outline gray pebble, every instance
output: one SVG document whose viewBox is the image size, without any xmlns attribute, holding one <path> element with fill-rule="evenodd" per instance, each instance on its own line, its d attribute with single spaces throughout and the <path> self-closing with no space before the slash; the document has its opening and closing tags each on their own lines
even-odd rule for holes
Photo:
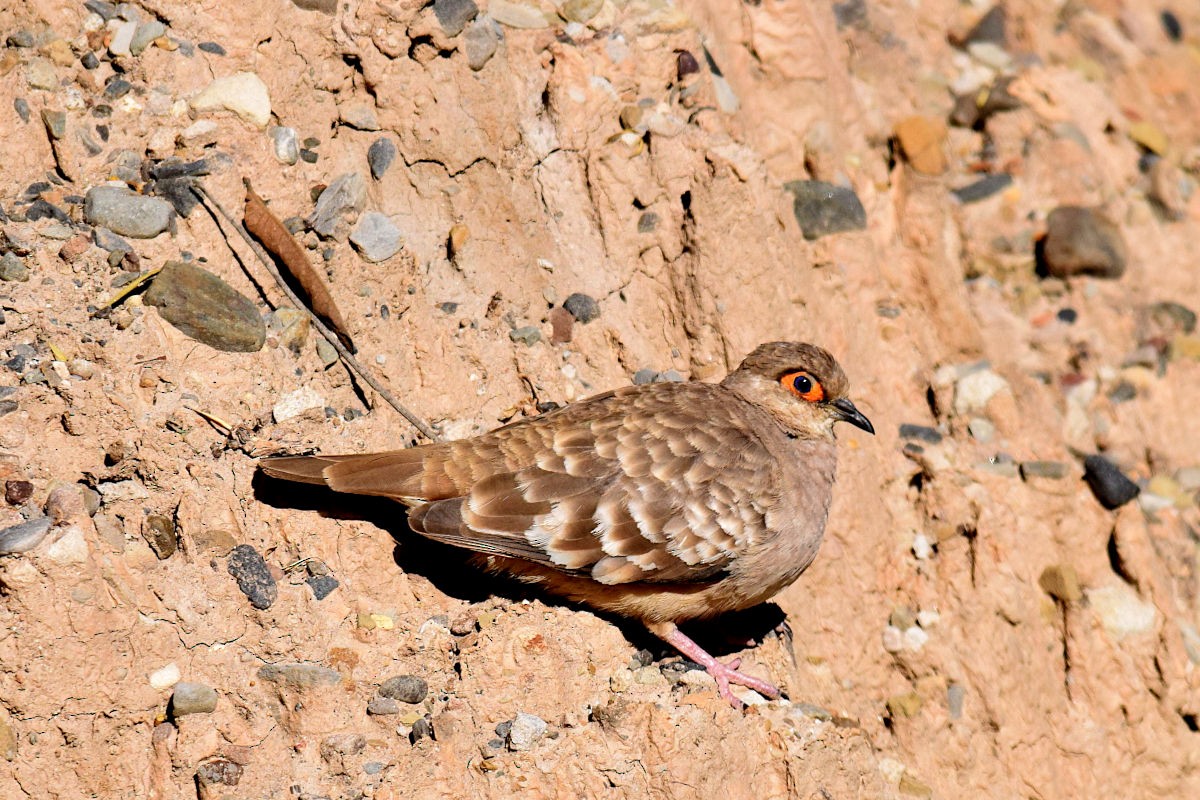
<svg viewBox="0 0 1200 800">
<path fill-rule="evenodd" d="M 941 443 L 943 437 L 941 433 L 934 428 L 926 426 L 905 423 L 900 425 L 899 434 L 901 438 L 915 440 L 935 445 Z"/>
<path fill-rule="evenodd" d="M 433 738 L 433 728 L 428 719 L 420 718 L 413 723 L 410 735 L 410 740 L 414 745 L 423 738 Z"/>
<path fill-rule="evenodd" d="M 89 224 L 105 227 L 120 235 L 146 239 L 152 238 L 167 230 L 171 225 L 175 212 L 170 203 L 159 198 L 137 194 L 122 186 L 102 185 L 91 188 L 85 197 L 84 214 Z"/>
<path fill-rule="evenodd" d="M 141 20 L 142 13 L 139 7 L 132 3 L 119 3 L 116 7 L 116 15 L 127 21 L 133 22 L 137 22 Z"/>
<path fill-rule="evenodd" d="M 1004 173 L 997 173 L 983 178 L 958 189 L 953 190 L 952 193 L 961 203 L 968 204 L 983 200 L 1007 188 L 1014 183 L 1011 175 Z"/>
<path fill-rule="evenodd" d="M 255 608 L 268 609 L 278 597 L 278 587 L 262 556 L 251 545 L 243 544 L 234 548 L 229 557 L 228 564 L 228 571 L 237 581 L 239 588 L 247 597 Z"/>
<path fill-rule="evenodd" d="M 315 164 L 319 159 L 319 154 L 311 149 L 301 148 L 299 152 L 300 158 L 302 160 L 306 163 Z"/>
<path fill-rule="evenodd" d="M 868 21 L 866 0 L 846 0 L 845 2 L 835 3 L 833 9 L 838 29 L 843 30 L 847 28 L 865 28 Z"/>
<path fill-rule="evenodd" d="M 89 51 L 84 53 L 80 60 L 85 69 L 90 70 L 96 70 L 99 66 L 100 62 L 94 52 Z"/>
<path fill-rule="evenodd" d="M 684 376 L 676 370 L 672 369 L 660 373 L 657 378 L 657 382 L 664 382 L 681 383 L 685 381 Z"/>
<path fill-rule="evenodd" d="M 170 704 L 170 713 L 175 717 L 199 713 L 210 713 L 215 710 L 218 700 L 218 696 L 215 690 L 203 684 L 183 681 L 175 684 Z"/>
<path fill-rule="evenodd" d="M 1040 267 L 1048 275 L 1061 278 L 1082 274 L 1114 279 L 1122 277 L 1126 266 L 1126 246 L 1117 227 L 1092 209 L 1074 206 L 1064 206 L 1052 210 L 1047 218 L 1047 233 L 1038 246 Z"/>
<path fill-rule="evenodd" d="M 373 762 L 367 762 L 363 764 L 363 770 L 366 775 L 375 775 L 383 771 L 386 765 L 381 762 L 371 761 Z"/>
<path fill-rule="evenodd" d="M 100 0 L 88 0 L 83 4 L 88 10 L 96 14 L 103 20 L 107 22 L 117 16 L 117 10 L 114 4 Z"/>
<path fill-rule="evenodd" d="M 316 203 L 314 210 L 307 219 L 311 228 L 321 236 L 327 238 L 332 236 L 343 214 L 353 211 L 361 211 L 366 201 L 366 183 L 359 173 L 347 173 L 338 177 L 323 190 Z"/>
<path fill-rule="evenodd" d="M 198 768 L 195 775 L 197 783 L 203 786 L 220 785 L 237 786 L 243 773 L 243 766 L 226 759 L 216 759 L 202 763 Z"/>
<path fill-rule="evenodd" d="M 328 575 L 315 575 L 307 578 L 306 582 L 312 591 L 316 600 L 320 601 L 324 599 L 335 589 L 340 585 L 338 580 L 332 576 Z"/>
<path fill-rule="evenodd" d="M 865 229 L 866 224 L 865 210 L 856 194 L 852 189 L 821 181 L 809 180 L 788 182 L 784 188 L 793 194 L 793 213 L 803 232 L 805 239 L 812 240 L 835 233 Z"/>
<path fill-rule="evenodd" d="M 489 17 L 485 16 L 478 18 L 466 26 L 463 37 L 469 68 L 474 71 L 480 71 L 494 55 L 498 48 L 501 36 L 501 32 L 497 23 Z"/>
<path fill-rule="evenodd" d="M 35 43 L 34 35 L 28 30 L 21 29 L 9 34 L 6 39 L 6 46 L 14 48 L 32 48 Z"/>
<path fill-rule="evenodd" d="M 335 685 L 341 682 L 341 674 L 332 668 L 314 664 L 300 663 L 267 664 L 259 669 L 258 675 L 261 679 L 275 683 L 282 683 L 298 688 L 310 688 Z"/>
<path fill-rule="evenodd" d="M 537 716 L 520 711 L 513 720 L 507 735 L 507 741 L 509 749 L 515 751 L 523 751 L 531 749 L 545 734 L 548 728 L 547 723 Z"/>
<path fill-rule="evenodd" d="M 524 326 L 510 331 L 509 334 L 510 339 L 515 342 L 522 342 L 527 346 L 531 346 L 541 340 L 542 335 L 540 329 L 535 326 Z"/>
<path fill-rule="evenodd" d="M 427 681 L 415 675 L 399 675 L 386 680 L 379 686 L 379 695 L 388 698 L 411 704 L 418 704 L 426 697 L 428 690 Z"/>
<path fill-rule="evenodd" d="M 961 684 L 951 683 L 947 689 L 947 699 L 949 715 L 951 719 L 961 719 L 965 697 L 965 689 Z"/>
<path fill-rule="evenodd" d="M 110 253 L 119 253 L 123 255 L 133 251 L 132 245 L 126 240 L 106 228 L 96 226 L 93 230 L 93 242 L 99 247 Z"/>
<path fill-rule="evenodd" d="M 277 126 L 269 127 L 267 133 L 272 140 L 275 157 L 282 163 L 293 166 L 299 158 L 299 144 L 297 131 L 293 127 Z"/>
<path fill-rule="evenodd" d="M 479 8 L 473 0 L 434 0 L 434 12 L 440 24 L 447 36 L 454 37 L 461 33 L 466 24 L 476 17 Z"/>
<path fill-rule="evenodd" d="M 638 233 L 643 234 L 651 233 L 655 231 L 659 222 L 659 217 L 655 212 L 645 211 L 639 218 L 637 226 Z"/>
<path fill-rule="evenodd" d="M 144 302 L 157 308 L 161 316 L 186 335 L 219 350 L 230 352 L 256 352 L 262 348 L 266 337 L 265 324 L 254 303 L 231 287 L 218 277 L 195 265 L 182 262 L 168 262 L 143 296 Z"/>
<path fill-rule="evenodd" d="M 14 99 L 14 109 L 23 122 L 28 123 L 31 115 L 30 107 L 27 101 L 24 98 L 18 97 Z"/>
<path fill-rule="evenodd" d="M 654 383 L 659 375 L 658 371 L 647 368 L 637 370 L 634 375 L 632 381 L 634 385 L 644 385 Z"/>
<path fill-rule="evenodd" d="M 55 140 L 61 140 L 66 134 L 66 124 L 67 120 L 65 112 L 51 109 L 43 109 L 41 115 L 43 123 L 50 137 Z"/>
<path fill-rule="evenodd" d="M 381 213 L 373 211 L 364 214 L 350 236 L 350 241 L 366 261 L 378 263 L 384 261 L 397 253 L 402 248 L 403 238 L 401 232 L 387 216 Z"/>
<path fill-rule="evenodd" d="M 32 58 L 27 67 L 26 76 L 30 88 L 53 92 L 59 88 L 59 79 L 57 71 L 54 66 L 49 60 L 42 58 Z"/>
<path fill-rule="evenodd" d="M 178 542 L 174 523 L 167 517 L 160 515 L 150 515 L 146 518 L 142 531 L 143 537 L 151 549 L 160 560 L 165 560 L 176 552 Z"/>
<path fill-rule="evenodd" d="M 300 9 L 315 11 L 329 15 L 335 14 L 337 6 L 337 0 L 292 0 L 293 4 Z"/>
<path fill-rule="evenodd" d="M 994 44 L 1002 48 L 1006 46 L 1006 11 L 1004 5 L 1000 3 L 992 7 L 963 38 L 963 47 L 978 43 L 987 43 Z"/>
<path fill-rule="evenodd" d="M 1052 461 L 1027 461 L 1020 464 L 1021 477 L 1027 481 L 1030 477 L 1037 477 L 1060 480 L 1067 476 L 1067 466 L 1064 462 Z"/>
<path fill-rule="evenodd" d="M 367 713 L 371 715 L 378 716 L 397 715 L 400 711 L 400 706 L 397 700 L 393 698 L 376 695 L 368 702 L 367 709 Z"/>
<path fill-rule="evenodd" d="M 29 280 L 30 276 L 30 270 L 18 256 L 11 252 L 6 252 L 0 259 L 0 280 L 6 281 L 25 282 Z"/>
<path fill-rule="evenodd" d="M 586 294 L 580 293 L 573 293 L 563 302 L 563 307 L 575 317 L 581 323 L 589 323 L 600 316 L 600 308 L 596 300 Z"/>
<path fill-rule="evenodd" d="M 1084 462 L 1085 470 L 1084 478 L 1100 503 L 1109 510 L 1115 509 L 1134 499 L 1140 492 L 1139 487 L 1132 481 L 1112 462 L 1103 456 L 1097 454 L 1086 457 Z"/>
<path fill-rule="evenodd" d="M 393 162 L 397 154 L 397 149 L 394 143 L 387 137 L 381 137 L 373 142 L 368 150 L 367 157 L 372 177 L 376 180 L 381 179 Z"/>
<path fill-rule="evenodd" d="M 167 29 L 163 23 L 157 20 L 152 20 L 138 26 L 130 44 L 131 55 L 138 56 L 156 39 L 164 35 Z"/>
<path fill-rule="evenodd" d="M 201 51 L 218 56 L 224 56 L 227 54 L 225 49 L 217 43 L 209 41 L 198 43 L 197 46 Z"/>
<path fill-rule="evenodd" d="M 52 524 L 50 517 L 40 517 L 0 530 L 0 556 L 17 553 L 27 552 L 40 544 L 47 534 Z"/>
<path fill-rule="evenodd" d="M 133 88 L 131 83 L 121 78 L 116 78 L 108 82 L 105 88 L 104 93 L 105 98 L 111 101 L 118 99 L 129 93 Z"/>
</svg>

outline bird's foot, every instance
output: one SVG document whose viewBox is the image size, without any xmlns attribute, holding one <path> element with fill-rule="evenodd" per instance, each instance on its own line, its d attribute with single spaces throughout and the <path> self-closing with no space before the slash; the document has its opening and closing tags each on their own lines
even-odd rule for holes
<svg viewBox="0 0 1200 800">
<path fill-rule="evenodd" d="M 719 661 L 671 624 L 671 626 L 662 630 L 651 629 L 687 657 L 703 667 L 716 681 L 719 695 L 739 711 L 745 704 L 731 692 L 730 684 L 740 685 L 752 689 L 770 699 L 778 699 L 781 695 L 780 690 L 769 682 L 738 671 L 741 661 L 738 657 L 726 664 Z"/>
</svg>

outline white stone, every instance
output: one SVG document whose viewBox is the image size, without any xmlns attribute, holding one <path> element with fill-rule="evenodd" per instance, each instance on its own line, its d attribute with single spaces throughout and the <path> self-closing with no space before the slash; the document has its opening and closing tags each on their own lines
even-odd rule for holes
<svg viewBox="0 0 1200 800">
<path fill-rule="evenodd" d="M 217 123 L 211 120 L 198 120 L 187 127 L 180 134 L 179 139 L 186 147 L 200 148 L 216 142 L 216 134 L 219 127 Z"/>
<path fill-rule="evenodd" d="M 181 680 L 181 673 L 180 669 L 176 663 L 172 662 L 157 670 L 149 675 L 149 682 L 153 689 L 164 690 L 172 687 Z"/>
<path fill-rule="evenodd" d="M 299 141 L 296 129 L 291 127 L 274 126 L 268 129 L 268 135 L 272 140 L 275 157 L 282 163 L 289 165 L 297 163 L 299 156 Z"/>
<path fill-rule="evenodd" d="M 913 626 L 905 630 L 903 634 L 904 644 L 905 648 L 911 651 L 916 652 L 922 649 L 929 640 L 929 634 L 925 632 L 921 627 Z"/>
<path fill-rule="evenodd" d="M 509 0 L 491 0 L 488 6 L 488 14 L 498 22 L 510 27 L 522 29 L 539 29 L 548 27 L 550 23 L 545 12 L 533 5 Z"/>
<path fill-rule="evenodd" d="M 350 241 L 360 253 L 364 259 L 370 262 L 381 262 L 395 255 L 402 248 L 403 238 L 401 232 L 387 216 L 375 211 L 364 213 L 350 237 Z"/>
<path fill-rule="evenodd" d="M 1157 611 L 1154 605 L 1141 599 L 1134 590 L 1124 584 L 1119 584 L 1086 590 L 1086 594 L 1089 605 L 1110 635 L 1118 641 L 1131 636 L 1149 631 L 1154 627 L 1157 615 Z"/>
<path fill-rule="evenodd" d="M 280 423 L 298 416 L 311 409 L 323 409 L 326 404 L 324 398 L 308 385 L 286 395 L 274 406 L 272 411 L 274 420 Z"/>
<path fill-rule="evenodd" d="M 916 615 L 917 623 L 924 629 L 928 629 L 937 624 L 940 620 L 940 615 L 937 611 L 931 610 L 922 610 Z"/>
<path fill-rule="evenodd" d="M 956 384 L 955 390 L 954 407 L 957 414 L 964 415 L 974 412 L 982 412 L 994 395 L 1008 388 L 1007 382 L 992 370 L 985 368 L 976 370 L 960 378 Z"/>
<path fill-rule="evenodd" d="M 531 749 L 545 734 L 548 727 L 546 722 L 537 716 L 520 711 L 512 722 L 508 737 L 509 748 L 515 751 L 522 751 Z"/>
<path fill-rule="evenodd" d="M 190 101 L 191 108 L 198 112 L 225 110 L 231 111 L 245 121 L 264 129 L 270 121 L 271 103 L 267 87 L 260 77 L 251 72 L 240 72 L 232 75 L 216 79 Z"/>
<path fill-rule="evenodd" d="M 882 645 L 885 650 L 890 653 L 898 653 L 904 649 L 904 645 L 903 632 L 896 626 L 889 625 L 884 628 L 882 635 Z"/>
<path fill-rule="evenodd" d="M 45 553 L 47 557 L 56 562 L 66 564 L 82 564 L 88 560 L 89 548 L 82 529 L 79 525 L 71 524 L 62 529 L 62 535 L 46 548 Z"/>
<path fill-rule="evenodd" d="M 113 20 L 109 24 L 114 31 L 108 48 L 110 54 L 114 56 L 131 56 L 130 46 L 137 28 L 137 21 L 124 21 L 120 22 Z"/>
<path fill-rule="evenodd" d="M 932 545 L 928 537 L 923 532 L 917 532 L 913 538 L 912 550 L 915 557 L 920 560 L 927 560 L 932 554 L 933 550 Z"/>
<path fill-rule="evenodd" d="M 97 488 L 105 503 L 145 499 L 149 497 L 149 493 L 141 483 L 132 479 L 123 481 L 100 483 Z"/>
</svg>

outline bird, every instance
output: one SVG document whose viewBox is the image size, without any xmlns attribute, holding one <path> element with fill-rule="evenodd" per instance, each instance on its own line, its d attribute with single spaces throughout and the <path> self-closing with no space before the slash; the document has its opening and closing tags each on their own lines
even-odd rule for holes
<svg viewBox="0 0 1200 800">
<path fill-rule="evenodd" d="M 259 469 L 272 478 L 326 486 L 337 492 L 386 497 L 405 505 L 412 532 L 468 551 L 478 567 L 539 586 L 545 592 L 587 607 L 633 619 L 713 675 L 720 696 L 736 708 L 743 706 L 729 684 L 746 686 L 773 700 L 782 694 L 772 683 L 739 671 L 740 659 L 721 663 L 680 630 L 678 624 L 757 606 L 796 580 L 813 561 L 824 534 L 836 472 L 835 422 L 845 422 L 873 435 L 874 427 L 849 398 L 849 380 L 833 356 L 819 345 L 773 341 L 759 346 L 720 382 L 661 382 L 618 388 L 471 438 L 367 454 L 278 456 L 259 460 Z"/>
</svg>

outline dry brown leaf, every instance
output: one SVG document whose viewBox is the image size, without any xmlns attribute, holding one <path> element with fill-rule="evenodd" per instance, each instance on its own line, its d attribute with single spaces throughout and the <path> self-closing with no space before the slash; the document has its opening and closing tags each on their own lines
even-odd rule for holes
<svg viewBox="0 0 1200 800">
<path fill-rule="evenodd" d="M 313 268 L 303 248 L 252 189 L 249 180 L 245 180 L 246 196 L 244 215 L 244 223 L 247 230 L 261 241 L 264 247 L 278 259 L 306 294 L 312 310 L 319 318 L 335 331 L 342 343 L 352 352 L 357 352 L 344 321 L 331 294 L 317 270 Z"/>
</svg>

